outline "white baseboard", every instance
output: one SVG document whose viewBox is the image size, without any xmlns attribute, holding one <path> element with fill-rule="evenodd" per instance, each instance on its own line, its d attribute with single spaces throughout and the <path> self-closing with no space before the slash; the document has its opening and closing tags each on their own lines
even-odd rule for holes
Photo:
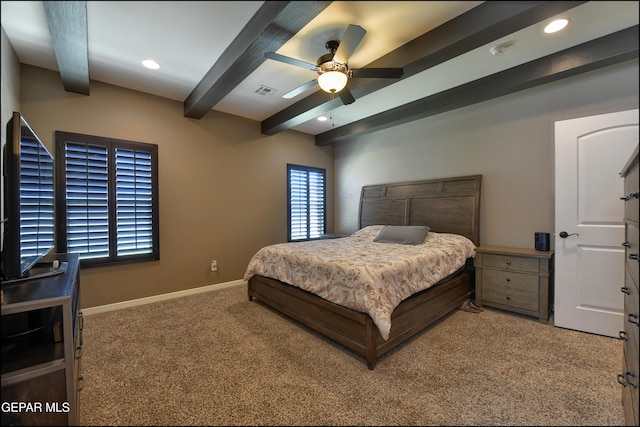
<svg viewBox="0 0 640 427">
<path fill-rule="evenodd" d="M 127 308 L 166 300 L 206 292 L 213 291 L 235 286 L 245 285 L 248 283 L 244 280 L 236 280 L 233 281 L 195 288 L 164 294 L 116 303 L 87 308 L 81 310 L 84 316 Z"/>
</svg>

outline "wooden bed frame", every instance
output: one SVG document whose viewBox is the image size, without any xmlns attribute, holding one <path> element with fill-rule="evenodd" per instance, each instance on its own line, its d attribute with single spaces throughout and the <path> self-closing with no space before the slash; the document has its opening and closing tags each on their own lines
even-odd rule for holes
<svg viewBox="0 0 640 427">
<path fill-rule="evenodd" d="M 379 357 L 454 310 L 474 294 L 474 268 L 472 259 L 468 259 L 466 264 L 455 273 L 432 286 L 404 300 L 392 313 L 392 325 L 389 339 L 385 341 L 369 315 L 335 304 L 302 289 L 264 276 L 253 276 L 248 282 L 248 300 L 256 300 L 300 322 L 365 357 L 368 368 L 373 370 Z M 432 231 L 462 234 L 479 246 L 479 222 L 481 175 L 364 186 L 361 192 L 359 214 L 359 227 L 381 224 L 390 225 L 428 225 Z"/>
</svg>

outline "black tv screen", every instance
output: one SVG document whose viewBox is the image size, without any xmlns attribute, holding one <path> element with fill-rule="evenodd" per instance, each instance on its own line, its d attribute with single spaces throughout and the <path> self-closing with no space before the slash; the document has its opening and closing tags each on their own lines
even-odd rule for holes
<svg viewBox="0 0 640 427">
<path fill-rule="evenodd" d="M 14 112 L 7 125 L 7 139 L 4 155 L 4 230 L 2 252 L 2 281 L 28 277 L 31 270 L 39 260 L 55 248 L 54 181 L 54 159 L 52 155 L 20 113 Z"/>
</svg>

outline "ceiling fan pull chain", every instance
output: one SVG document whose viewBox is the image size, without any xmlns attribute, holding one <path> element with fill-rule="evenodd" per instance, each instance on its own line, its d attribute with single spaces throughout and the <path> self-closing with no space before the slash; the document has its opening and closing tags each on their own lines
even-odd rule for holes
<svg viewBox="0 0 640 427">
<path fill-rule="evenodd" d="M 331 126 L 334 127 L 335 127 L 334 118 L 334 113 L 332 108 L 330 111 L 330 116 Z M 330 92 L 330 101 L 329 105 L 333 105 L 333 101 L 335 97 L 335 93 L 334 92 Z"/>
</svg>

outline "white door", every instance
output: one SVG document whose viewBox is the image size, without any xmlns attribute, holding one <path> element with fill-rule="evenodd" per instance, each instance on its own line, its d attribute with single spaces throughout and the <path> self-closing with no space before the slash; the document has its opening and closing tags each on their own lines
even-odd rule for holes
<svg viewBox="0 0 640 427">
<path fill-rule="evenodd" d="M 623 329 L 623 295 L 620 289 L 624 284 L 624 226 L 622 221 L 624 203 L 620 199 L 623 195 L 623 179 L 618 175 L 638 143 L 638 109 L 555 122 L 555 280 L 554 322 L 556 326 L 608 336 L 617 337 L 619 331 Z"/>
</svg>

